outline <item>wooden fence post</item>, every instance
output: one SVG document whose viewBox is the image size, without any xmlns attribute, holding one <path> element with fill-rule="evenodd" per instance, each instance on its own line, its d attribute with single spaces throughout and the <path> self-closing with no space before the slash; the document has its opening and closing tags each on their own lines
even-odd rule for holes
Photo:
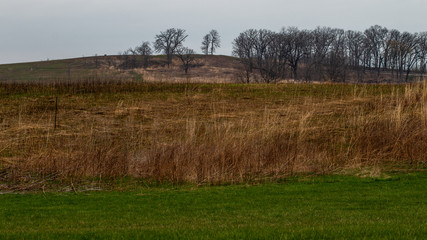
<svg viewBox="0 0 427 240">
<path fill-rule="evenodd" d="M 55 110 L 54 125 L 54 130 L 56 130 L 57 123 L 57 119 L 58 105 L 58 98 L 56 95 L 55 106 Z"/>
</svg>

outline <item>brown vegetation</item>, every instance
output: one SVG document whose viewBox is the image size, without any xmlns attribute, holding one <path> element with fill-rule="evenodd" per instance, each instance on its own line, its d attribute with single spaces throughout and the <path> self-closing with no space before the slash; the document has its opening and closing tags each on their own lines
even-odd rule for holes
<svg viewBox="0 0 427 240">
<path fill-rule="evenodd" d="M 74 87 L 69 84 L 1 84 L 0 89 L 1 103 L 0 110 L 0 177 L 4 187 L 43 185 L 47 179 L 55 179 L 68 182 L 86 178 L 104 179 L 130 176 L 148 181 L 182 183 L 215 184 L 277 179 L 300 173 L 326 174 L 345 170 L 372 167 L 376 169 L 425 169 L 427 160 L 427 83 L 408 85 L 385 85 L 287 84 L 278 85 L 160 84 L 126 83 L 76 83 Z M 54 131 L 55 95 L 59 98 L 58 125 Z"/>
<path fill-rule="evenodd" d="M 213 56 L 196 55 L 194 65 L 187 74 L 184 73 L 181 62 L 177 57 L 173 57 L 170 66 L 168 67 L 166 56 L 150 56 L 148 66 L 143 66 L 146 60 L 144 56 L 126 55 L 118 56 L 102 56 L 38 62 L 0 65 L 0 82 L 7 83 L 14 83 L 18 82 L 32 84 L 37 83 L 41 84 L 50 83 L 59 83 L 92 82 L 96 81 L 109 82 L 127 82 L 131 81 L 140 82 L 150 82 L 185 83 L 189 82 L 208 83 L 232 83 L 238 81 L 238 77 L 242 70 L 242 67 L 238 60 L 232 57 L 226 56 Z"/>
</svg>

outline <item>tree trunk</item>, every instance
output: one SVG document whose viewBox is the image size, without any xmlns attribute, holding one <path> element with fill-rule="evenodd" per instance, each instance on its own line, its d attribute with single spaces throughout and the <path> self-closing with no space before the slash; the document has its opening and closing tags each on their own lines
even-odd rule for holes
<svg viewBox="0 0 427 240">
<path fill-rule="evenodd" d="M 410 68 L 408 68 L 406 72 L 405 82 L 408 82 L 409 78 Z"/>
<path fill-rule="evenodd" d="M 294 80 L 296 81 L 297 79 L 297 68 L 298 66 L 297 65 L 293 65 L 292 67 Z"/>
</svg>

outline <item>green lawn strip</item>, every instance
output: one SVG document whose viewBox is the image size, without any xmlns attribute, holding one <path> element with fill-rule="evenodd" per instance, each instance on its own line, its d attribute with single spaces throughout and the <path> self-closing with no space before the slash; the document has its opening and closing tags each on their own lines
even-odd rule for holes
<svg viewBox="0 0 427 240">
<path fill-rule="evenodd" d="M 297 239 L 330 238 L 362 239 L 366 238 L 383 239 L 423 239 L 427 234 L 427 175 L 423 173 L 396 176 L 385 180 L 338 176 L 330 176 L 293 180 L 281 183 L 267 183 L 255 186 L 245 185 L 206 187 L 197 188 L 193 186 L 141 188 L 131 191 L 119 192 L 115 191 L 109 192 L 60 193 L 10 194 L 0 195 L 0 239 L 103 239 L 107 238 L 118 239 L 152 238 L 161 239 L 247 239 Z"/>
</svg>

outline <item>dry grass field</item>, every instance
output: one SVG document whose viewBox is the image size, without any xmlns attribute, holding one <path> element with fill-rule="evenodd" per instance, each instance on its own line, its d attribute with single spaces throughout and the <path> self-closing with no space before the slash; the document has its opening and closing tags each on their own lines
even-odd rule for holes
<svg viewBox="0 0 427 240">
<path fill-rule="evenodd" d="M 117 82 L 76 82 L 68 83 L 33 84 L 9 83 L 0 84 L 0 189 L 26 189 L 47 187 L 52 180 L 76 184 L 84 179 L 95 179 L 99 181 L 124 177 L 132 177 L 150 182 L 161 182 L 207 184 L 222 184 L 273 180 L 304 173 L 317 174 L 343 173 L 379 176 L 383 173 L 393 171 L 426 170 L 427 160 L 427 84 L 397 85 L 303 84 L 250 85 L 238 84 L 184 84 Z M 56 96 L 58 100 L 57 124 L 54 128 Z"/>
</svg>

